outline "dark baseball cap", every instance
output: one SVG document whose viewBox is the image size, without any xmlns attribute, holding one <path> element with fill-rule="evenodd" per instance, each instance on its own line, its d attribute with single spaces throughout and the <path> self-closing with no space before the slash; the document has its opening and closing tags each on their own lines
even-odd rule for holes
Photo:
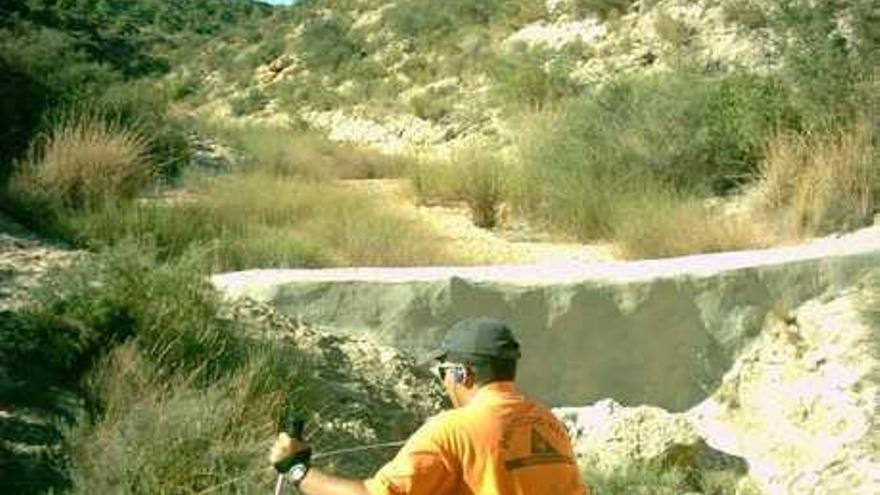
<svg viewBox="0 0 880 495">
<path fill-rule="evenodd" d="M 440 346 L 429 353 L 426 359 L 426 363 L 446 359 L 517 359 L 521 356 L 520 347 L 509 327 L 501 320 L 485 317 L 476 317 L 462 320 L 451 327 Z"/>
</svg>

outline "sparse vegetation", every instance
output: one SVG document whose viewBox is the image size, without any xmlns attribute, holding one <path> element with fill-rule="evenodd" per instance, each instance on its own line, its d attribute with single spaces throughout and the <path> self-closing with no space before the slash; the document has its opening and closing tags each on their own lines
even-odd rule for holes
<svg viewBox="0 0 880 495">
<path fill-rule="evenodd" d="M 708 495 L 760 495 L 758 491 L 745 484 L 739 488 L 739 475 L 721 472 L 694 473 L 677 468 L 648 464 L 639 464 L 609 472 L 604 472 L 594 469 L 587 469 L 583 474 L 584 479 L 589 483 L 595 494 L 604 495 L 677 495 L 690 492 L 701 493 Z"/>
<path fill-rule="evenodd" d="M 573 6 L 575 11 L 579 16 L 588 15 L 596 15 L 603 19 L 609 19 L 623 15 L 636 0 L 573 0 Z"/>
<path fill-rule="evenodd" d="M 497 100 L 504 106 L 511 106 L 516 109 L 524 107 L 532 111 L 539 111 L 565 98 L 577 94 L 580 88 L 568 77 L 572 69 L 571 59 L 566 51 L 555 52 L 538 48 L 530 48 L 524 45 L 518 45 L 511 52 L 498 56 L 494 62 L 491 72 L 493 79 L 493 91 Z"/>
</svg>

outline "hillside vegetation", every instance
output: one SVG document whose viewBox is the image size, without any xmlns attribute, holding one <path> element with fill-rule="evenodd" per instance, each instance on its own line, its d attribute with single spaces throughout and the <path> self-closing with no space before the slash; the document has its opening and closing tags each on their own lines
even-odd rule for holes
<svg viewBox="0 0 880 495">
<path fill-rule="evenodd" d="M 0 433 L 0 491 L 15 493 L 75 492 L 84 493 L 248 493 L 270 489 L 262 458 L 288 396 L 318 418 L 325 403 L 316 394 L 315 363 L 288 343 L 253 335 L 223 313 L 223 304 L 205 281 L 206 273 L 249 268 L 478 263 L 449 248 L 446 239 L 388 206 L 341 186 L 341 179 L 405 178 L 422 203 L 462 202 L 480 227 L 493 228 L 515 216 L 568 239 L 613 241 L 622 257 L 654 257 L 764 246 L 868 225 L 880 206 L 880 167 L 877 160 L 880 20 L 873 1 L 645 0 L 479 0 L 305 0 L 288 9 L 242 0 L 161 1 L 157 0 L 12 0 L 0 4 L 0 209 L 45 237 L 95 253 L 93 257 L 48 277 L 28 307 L 0 312 L 0 407 L 16 411 Z M 357 418 L 333 425 L 324 445 L 397 439 L 387 421 L 359 408 Z M 193 165 L 199 144 L 214 139 L 235 149 L 237 158 L 219 169 Z M 48 441 L 50 448 L 36 453 L 9 447 L 22 439 L 18 426 Z M 378 465 L 378 457 L 357 456 L 349 463 L 329 466 L 363 474 Z M 649 474 L 635 473 L 632 480 L 602 480 L 609 486 L 637 486 Z M 729 50 L 714 47 L 717 32 L 734 33 Z M 417 423 L 418 414 L 405 410 L 401 427 Z M 43 418 L 49 426 L 31 428 L 31 417 Z"/>
<path fill-rule="evenodd" d="M 566 237 L 614 240 L 621 256 L 637 258 L 766 246 L 869 224 L 877 207 L 876 137 L 878 41 L 877 12 L 870 1 L 813 3 L 799 0 L 776 2 L 730 0 L 682 1 L 444 2 L 442 8 L 419 0 L 379 1 L 312 1 L 289 10 L 266 44 L 232 40 L 201 56 L 171 79 L 209 73 L 191 103 L 206 115 L 269 120 L 279 115 L 337 137 L 398 153 L 426 155 L 427 166 L 410 167 L 407 173 L 422 201 L 466 201 L 478 226 L 495 227 L 501 206 Z M 803 155 L 790 148 L 801 137 L 818 145 L 826 175 L 839 183 L 816 189 L 815 169 L 798 163 Z M 732 216 L 716 205 L 748 191 L 742 214 Z M 220 53 L 254 65 L 250 73 L 216 60 Z M 777 176 L 781 174 L 796 191 L 780 202 Z M 271 48 L 277 57 L 261 66 L 253 56 Z M 859 204 L 848 204 L 847 196 L 860 197 Z M 695 226 L 682 237 L 681 224 Z M 483 154 L 498 172 L 487 170 Z"/>
</svg>

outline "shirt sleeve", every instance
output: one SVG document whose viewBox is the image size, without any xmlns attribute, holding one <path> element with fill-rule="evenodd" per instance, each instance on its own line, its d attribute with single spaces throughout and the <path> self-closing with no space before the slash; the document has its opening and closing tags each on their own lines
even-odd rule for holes
<svg viewBox="0 0 880 495">
<path fill-rule="evenodd" d="M 395 457 L 378 471 L 372 478 L 365 481 L 366 488 L 370 495 L 440 495 L 451 494 L 458 481 L 460 474 L 458 463 L 449 449 L 449 438 L 442 418 L 436 418 L 428 422 L 410 437 Z"/>
</svg>

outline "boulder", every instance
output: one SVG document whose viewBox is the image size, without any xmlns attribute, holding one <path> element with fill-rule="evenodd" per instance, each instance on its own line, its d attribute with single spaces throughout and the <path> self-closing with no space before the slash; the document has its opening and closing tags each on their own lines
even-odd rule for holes
<svg viewBox="0 0 880 495">
<path fill-rule="evenodd" d="M 876 316 L 880 311 L 880 277 L 865 286 L 858 284 L 837 294 L 815 299 L 789 311 L 780 311 L 770 316 L 764 330 L 735 363 L 711 397 L 686 414 L 708 443 L 716 448 L 746 458 L 750 467 L 750 474 L 766 495 L 827 494 L 867 495 L 880 493 L 880 428 L 877 423 L 880 404 L 880 330 Z M 870 304 L 876 319 L 872 323 L 861 314 Z"/>
<path fill-rule="evenodd" d="M 658 407 L 646 406 L 627 408 L 611 399 L 606 399 L 589 406 L 578 408 L 557 408 L 553 410 L 568 428 L 579 464 L 604 472 L 612 472 L 625 469 L 634 465 L 655 465 L 678 468 L 684 471 L 731 470 L 743 475 L 747 467 L 743 460 L 721 453 L 708 446 L 697 429 L 685 415 L 670 413 Z"/>
</svg>

